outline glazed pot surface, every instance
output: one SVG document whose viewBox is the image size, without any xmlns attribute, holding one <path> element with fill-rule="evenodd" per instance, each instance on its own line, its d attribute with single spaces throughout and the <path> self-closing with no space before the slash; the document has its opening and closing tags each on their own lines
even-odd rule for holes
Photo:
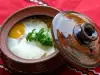
<svg viewBox="0 0 100 75">
<path fill-rule="evenodd" d="M 92 68 L 96 67 L 100 65 L 100 38 L 99 40 L 100 36 L 100 30 L 94 22 L 86 16 L 80 13 L 72 11 L 64 11 L 66 12 L 61 12 L 57 14 L 53 21 L 52 31 L 54 39 L 55 39 L 55 42 L 57 46 L 58 47 L 60 52 L 68 62 L 69 59 L 70 62 L 80 66 L 83 67 L 88 68 Z"/>
<path fill-rule="evenodd" d="M 24 8 L 20 10 L 19 10 L 7 18 L 5 22 L 4 22 L 2 27 L 1 30 L 0 38 L 1 42 L 0 41 L 1 47 L 2 58 L 4 63 L 4 64 L 9 70 L 19 72 L 23 72 L 27 73 L 30 72 L 35 73 L 48 72 L 52 71 L 62 65 L 64 61 L 63 60 L 62 56 L 60 55 L 58 50 L 57 50 L 52 54 L 43 58 L 39 59 L 33 59 L 27 60 L 29 59 L 23 59 L 14 55 L 13 52 L 12 54 L 8 48 L 7 43 L 8 34 L 11 28 L 19 21 L 27 17 L 37 15 L 44 15 L 48 16 L 53 17 L 58 13 L 59 13 L 59 10 L 51 7 L 39 6 L 31 6 L 29 7 Z M 58 62 L 60 63 L 57 63 Z"/>
</svg>

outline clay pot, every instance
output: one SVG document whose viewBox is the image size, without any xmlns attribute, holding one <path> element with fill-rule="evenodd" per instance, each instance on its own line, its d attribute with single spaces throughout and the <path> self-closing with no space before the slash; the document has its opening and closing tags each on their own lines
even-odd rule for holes
<svg viewBox="0 0 100 75">
<path fill-rule="evenodd" d="M 2 25 L 1 31 L 0 34 L 0 40 L 1 56 L 5 67 L 11 72 L 29 73 L 33 73 L 34 74 L 46 72 L 51 72 L 62 65 L 64 61 L 63 60 L 63 59 L 58 50 L 57 50 L 52 54 L 46 57 L 39 59 L 34 59 L 36 60 L 32 59 L 31 60 L 25 59 L 23 59 L 16 56 L 12 53 L 10 51 L 8 48 L 7 43 L 8 34 L 10 30 L 15 24 L 16 23 L 21 20 L 27 17 L 37 15 L 46 15 L 52 17 L 54 17 L 58 12 L 59 14 L 59 10 L 51 7 L 43 6 L 29 6 L 31 7 L 27 7 L 19 10 L 7 18 L 3 24 Z"/>
</svg>

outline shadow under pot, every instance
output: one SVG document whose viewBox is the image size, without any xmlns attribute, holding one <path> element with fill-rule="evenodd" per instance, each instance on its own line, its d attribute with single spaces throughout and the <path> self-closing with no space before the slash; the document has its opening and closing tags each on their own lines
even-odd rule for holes
<svg viewBox="0 0 100 75">
<path fill-rule="evenodd" d="M 54 47 L 54 44 L 52 39 L 51 32 L 52 20 L 54 16 L 58 13 L 59 13 L 59 10 L 56 9 L 51 7 L 39 6 L 33 6 L 29 7 L 19 10 L 6 19 L 2 26 L 0 36 L 0 41 L 1 55 L 4 65 L 11 73 L 13 72 L 26 73 L 24 74 L 31 73 L 35 74 L 42 73 L 51 72 L 62 65 L 63 65 L 64 61 L 62 57 L 56 47 Z M 29 39 L 33 36 L 29 34 L 33 34 L 34 36 L 35 39 Z M 42 38 L 42 40 L 45 38 L 50 40 L 48 41 L 44 40 L 44 41 L 41 41 Z M 41 36 L 40 39 L 38 36 Z M 39 38 L 37 40 L 36 36 L 37 37 Z M 40 32 L 40 35 L 39 34 Z M 44 33 L 46 34 L 43 34 Z"/>
</svg>

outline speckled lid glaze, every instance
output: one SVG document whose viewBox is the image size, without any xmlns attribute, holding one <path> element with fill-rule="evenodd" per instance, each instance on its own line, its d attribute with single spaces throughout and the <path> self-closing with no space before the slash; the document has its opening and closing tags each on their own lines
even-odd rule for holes
<svg viewBox="0 0 100 75">
<path fill-rule="evenodd" d="M 86 16 L 80 13 L 72 11 L 64 11 L 66 12 L 61 12 L 57 14 L 54 18 L 52 23 L 53 23 L 52 29 L 53 37 L 57 46 L 58 47 L 60 52 L 64 57 L 67 60 L 69 60 L 74 63 L 83 67 L 90 68 L 92 68 L 98 66 L 100 61 L 100 38 L 99 40 L 100 36 L 99 37 L 100 33 L 100 30 L 94 22 Z"/>
</svg>

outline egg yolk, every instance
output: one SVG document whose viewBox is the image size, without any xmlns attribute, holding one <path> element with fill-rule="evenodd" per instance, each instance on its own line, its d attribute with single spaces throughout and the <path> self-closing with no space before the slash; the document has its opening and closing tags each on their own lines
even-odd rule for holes
<svg viewBox="0 0 100 75">
<path fill-rule="evenodd" d="M 24 24 L 17 24 L 13 26 L 8 35 L 10 38 L 16 38 L 14 39 L 21 37 L 19 36 L 23 35 L 25 30 L 23 29 L 25 28 Z"/>
</svg>

